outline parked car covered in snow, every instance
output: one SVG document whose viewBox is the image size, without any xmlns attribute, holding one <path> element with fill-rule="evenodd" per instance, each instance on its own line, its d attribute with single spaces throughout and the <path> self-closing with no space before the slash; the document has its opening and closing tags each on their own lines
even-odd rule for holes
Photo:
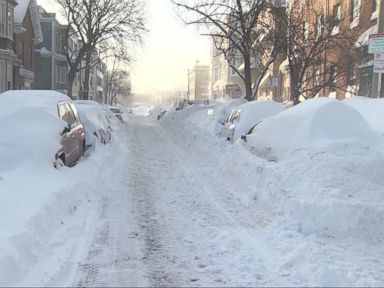
<svg viewBox="0 0 384 288">
<path fill-rule="evenodd" d="M 111 106 L 110 108 L 109 106 L 110 111 L 123 123 L 124 121 L 121 109 L 120 108 L 115 106 Z"/>
<path fill-rule="evenodd" d="M 254 151 L 263 155 L 272 154 L 279 158 L 290 155 L 294 152 L 306 149 L 311 149 L 332 143 L 344 141 L 366 141 L 370 139 L 374 139 L 375 135 L 363 117 L 353 108 L 338 100 L 323 97 L 321 98 L 309 99 L 270 118 L 264 120 L 254 127 L 246 137 L 246 145 Z"/>
<path fill-rule="evenodd" d="M 80 116 L 81 120 L 85 127 L 86 132 L 86 147 L 94 147 L 96 140 L 103 144 L 107 144 L 111 139 L 111 124 L 104 110 L 100 104 L 94 101 L 84 100 L 74 101 Z"/>
<path fill-rule="evenodd" d="M 2 131 L 2 137 L 0 141 L 0 158 L 4 157 L 6 153 L 9 161 L 21 161 L 18 157 L 24 157 L 22 161 L 30 159 L 37 162 L 44 161 L 53 162 L 55 166 L 63 164 L 67 166 L 71 166 L 75 165 L 82 155 L 85 149 L 85 134 L 83 125 L 80 121 L 76 107 L 69 98 L 65 95 L 55 91 L 25 90 L 6 91 L 0 95 L 0 131 Z"/>
<path fill-rule="evenodd" d="M 221 136 L 227 139 L 232 143 L 240 139 L 242 135 L 246 134 L 249 130 L 252 127 L 263 119 L 273 116 L 284 110 L 283 105 L 274 101 L 254 101 L 246 103 L 239 106 L 233 110 L 226 120 L 223 127 L 221 131 Z"/>
</svg>

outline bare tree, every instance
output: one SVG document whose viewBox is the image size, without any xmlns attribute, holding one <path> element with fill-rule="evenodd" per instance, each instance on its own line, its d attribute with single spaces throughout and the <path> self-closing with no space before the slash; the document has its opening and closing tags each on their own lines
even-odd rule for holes
<svg viewBox="0 0 384 288">
<path fill-rule="evenodd" d="M 67 20 L 69 24 L 67 36 L 64 47 L 65 52 L 70 68 L 68 75 L 68 95 L 72 97 L 72 89 L 75 78 L 78 71 L 85 69 L 85 80 L 83 86 L 84 92 L 83 99 L 88 99 L 89 81 L 89 77 L 92 59 L 92 53 L 98 49 L 112 49 L 125 57 L 129 55 L 127 48 L 133 43 L 141 43 L 143 34 L 146 32 L 144 14 L 143 2 L 139 0 L 57 0 L 63 9 Z M 76 51 L 69 46 L 69 37 L 79 37 L 81 44 Z M 81 64 L 85 61 L 85 65 Z"/>
<path fill-rule="evenodd" d="M 348 29 L 343 29 L 344 17 L 347 13 L 341 10 L 341 6 L 336 6 L 332 15 L 327 16 L 328 12 L 324 13 L 323 3 L 315 0 L 306 0 L 304 1 L 294 1 L 287 10 L 286 25 L 287 29 L 286 50 L 290 75 L 290 89 L 291 99 L 295 104 L 299 103 L 299 97 L 308 98 L 315 97 L 324 89 L 328 89 L 332 91 L 342 88 L 342 85 L 338 85 L 338 79 L 345 76 L 353 63 L 356 59 L 357 54 L 355 45 L 360 31 Z"/>
<path fill-rule="evenodd" d="M 250 101 L 254 100 L 257 88 L 262 77 L 265 73 L 269 65 L 277 55 L 277 49 L 282 45 L 268 45 L 268 51 L 266 51 L 267 47 L 261 42 L 257 42 L 268 27 L 265 22 L 265 17 L 264 13 L 268 13 L 269 9 L 273 8 L 281 1 L 275 0 L 170 0 L 180 9 L 179 13 L 184 22 L 189 25 L 196 25 L 204 28 L 208 31 L 205 35 L 212 37 L 214 45 L 219 54 L 223 55 L 227 61 L 229 66 L 237 73 L 244 83 L 246 93 L 245 98 Z M 265 61 L 260 61 L 259 77 L 253 86 L 252 80 L 251 69 L 252 61 L 256 61 L 256 59 L 260 59 L 263 54 Z M 238 54 L 242 58 L 243 66 L 242 72 L 239 69 L 239 63 L 233 60 Z M 278 38 L 268 36 L 274 40 Z"/>
<path fill-rule="evenodd" d="M 107 71 L 106 76 L 106 97 L 110 102 L 105 104 L 111 104 L 112 106 L 114 100 L 119 96 L 126 98 L 132 95 L 130 79 L 130 75 L 128 71 L 122 70 L 120 66 L 117 58 L 114 58 L 112 64 Z"/>
</svg>

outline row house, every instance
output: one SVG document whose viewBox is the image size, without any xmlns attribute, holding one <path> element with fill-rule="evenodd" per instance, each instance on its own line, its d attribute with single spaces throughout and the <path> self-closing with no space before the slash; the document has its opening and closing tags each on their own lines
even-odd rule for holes
<svg viewBox="0 0 384 288">
<path fill-rule="evenodd" d="M 42 7 L 37 5 L 36 0 L 0 0 L 0 92 L 13 89 L 31 89 L 54 90 L 66 93 L 69 69 L 68 60 L 65 55 L 64 48 L 68 48 L 69 54 L 75 57 L 81 45 L 77 36 L 70 26 L 61 24 L 58 20 L 55 13 L 49 13 Z M 99 102 L 105 102 L 105 82 L 106 66 L 95 53 L 92 59 L 98 64 L 92 65 L 90 79 L 90 98 Z M 80 71 L 77 75 L 73 84 L 73 99 L 80 99 L 84 85 L 84 71 Z"/>
<path fill-rule="evenodd" d="M 55 13 L 48 13 L 41 7 L 39 7 L 40 20 L 44 41 L 37 46 L 37 79 L 36 88 L 44 90 L 54 90 L 66 93 L 67 88 L 68 70 L 69 70 L 68 66 L 67 59 L 64 53 L 64 49 L 65 41 L 67 41 L 67 34 L 68 26 L 60 24 L 58 21 Z M 74 34 L 70 33 L 68 34 L 71 35 L 68 40 L 70 49 L 77 50 L 78 48 L 78 42 L 77 38 Z M 78 98 L 79 87 L 78 78 L 77 77 L 74 84 L 73 97 Z"/>
<path fill-rule="evenodd" d="M 197 63 L 189 72 L 188 79 L 189 86 L 189 90 L 188 101 L 208 101 L 210 98 L 208 87 L 209 87 L 209 65 L 202 65 Z"/>
<path fill-rule="evenodd" d="M 378 93 L 380 80 L 377 74 L 373 73 L 373 55 L 368 53 L 368 35 L 384 31 L 383 27 L 379 30 L 379 25 L 380 11 L 380 0 L 289 0 L 287 1 L 278 1 L 279 5 L 275 5 L 267 14 L 269 26 L 274 27 L 280 38 L 289 41 L 288 28 L 289 23 L 287 17 L 294 5 L 298 5 L 302 8 L 296 18 L 300 23 L 300 34 L 294 35 L 300 39 L 294 43 L 304 43 L 310 39 L 316 39 L 321 22 L 331 24 L 332 31 L 326 32 L 340 39 L 352 34 L 351 39 L 354 43 L 346 49 L 353 51 L 353 58 L 346 59 L 346 55 L 330 49 L 322 54 L 320 63 L 308 69 L 308 73 L 304 74 L 302 85 L 309 85 L 309 91 L 313 87 L 323 87 L 314 96 L 324 96 L 343 99 L 352 95 L 361 95 L 377 97 Z M 260 74 L 264 65 L 267 61 L 263 59 L 253 59 L 252 74 L 252 81 L 255 82 L 258 77 L 263 75 L 257 92 L 256 99 L 271 99 L 281 102 L 291 101 L 291 77 L 290 64 L 287 57 L 287 51 L 283 49 L 269 66 L 265 74 Z M 240 58 L 235 55 L 227 61 L 224 56 L 219 54 L 213 49 L 210 90 L 214 98 L 236 98 L 245 95 L 241 78 L 230 67 L 227 62 L 236 63 Z M 312 9 L 305 9 L 304 5 L 308 5 L 312 4 Z M 305 92 L 307 97 L 313 97 L 314 95 L 308 95 L 315 89 L 310 92 Z M 268 35 L 261 35 L 261 36 L 268 41 Z M 286 47 L 288 43 L 280 43 Z M 330 83 L 331 77 L 336 79 Z"/>
<path fill-rule="evenodd" d="M 17 57 L 14 63 L 13 81 L 14 81 L 13 89 L 35 89 L 35 62 L 36 58 L 35 47 L 44 40 L 39 19 L 38 7 L 35 0 L 18 0 L 18 4 L 15 8 L 14 13 L 14 49 Z"/>
<path fill-rule="evenodd" d="M 89 92 L 88 94 L 89 100 L 93 100 L 102 103 L 108 103 L 106 92 L 106 81 L 105 77 L 107 68 L 104 62 L 102 61 L 98 52 L 94 51 L 91 56 L 91 66 L 89 78 Z M 79 83 L 80 85 L 79 92 L 81 95 L 84 89 L 85 75 L 85 71 L 84 69 L 78 72 Z M 84 67 L 87 61 L 83 60 L 81 65 Z"/>
<path fill-rule="evenodd" d="M 224 100 L 239 98 L 245 95 L 245 88 L 244 84 L 242 80 L 235 70 L 230 66 L 228 60 L 224 56 L 224 55 L 217 50 L 214 43 L 212 41 L 212 57 L 210 70 L 211 76 L 209 87 L 212 99 L 226 99 Z M 237 53 L 233 55 L 229 61 L 236 67 L 241 66 L 241 56 Z"/>
<path fill-rule="evenodd" d="M 6 90 L 10 90 L 13 86 L 13 66 L 16 59 L 16 55 L 14 51 L 14 39 L 13 28 L 14 9 L 17 4 L 17 2 L 13 0 L 0 0 L 0 93 Z"/>
<path fill-rule="evenodd" d="M 312 74 L 316 73 L 316 68 L 322 79 L 318 79 L 312 76 L 313 80 L 313 84 L 305 84 L 315 86 L 320 82 L 327 78 L 326 73 L 334 73 L 337 75 L 332 83 L 322 82 L 327 84 L 316 95 L 334 98 L 341 99 L 354 95 L 377 96 L 377 76 L 373 72 L 373 55 L 368 53 L 368 39 L 370 34 L 378 33 L 379 0 L 311 0 L 313 3 L 314 11 L 311 10 L 307 15 L 299 15 L 304 19 L 303 24 L 304 26 L 302 36 L 304 42 L 308 37 L 308 33 L 317 33 L 319 22 L 319 15 L 328 21 L 332 21 L 333 29 L 332 27 L 331 35 L 342 38 L 348 35 L 355 41 L 354 45 L 345 49 L 356 50 L 353 61 L 335 51 L 330 50 L 324 53 L 322 63 L 317 67 L 310 68 L 308 73 Z M 265 95 L 270 99 L 274 99 L 280 101 L 286 101 L 291 100 L 290 89 L 290 72 L 287 58 L 284 62 L 276 61 L 279 66 L 278 72 L 276 69 L 271 77 L 270 89 L 260 90 Z M 303 0 L 289 0 L 287 10 L 294 5 L 303 5 Z M 344 72 L 337 73 L 339 68 Z M 311 77 L 311 74 L 305 77 Z"/>
</svg>

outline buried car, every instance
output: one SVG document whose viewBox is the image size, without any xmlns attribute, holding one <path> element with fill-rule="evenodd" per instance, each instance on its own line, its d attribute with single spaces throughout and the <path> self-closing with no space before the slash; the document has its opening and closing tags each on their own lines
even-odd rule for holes
<svg viewBox="0 0 384 288">
<path fill-rule="evenodd" d="M 225 122 L 220 134 L 232 143 L 236 142 L 243 135 L 249 131 L 254 125 L 264 119 L 275 115 L 284 110 L 283 105 L 274 101 L 253 101 L 241 105 L 234 109 L 228 117 Z"/>
<path fill-rule="evenodd" d="M 351 141 L 356 141 L 361 142 L 370 141 L 376 137 L 371 128 L 358 111 L 344 103 L 338 100 L 323 97 L 321 98 L 309 99 L 293 107 L 289 108 L 275 116 L 264 120 L 253 127 L 249 133 L 244 137 L 246 141 L 246 146 L 257 154 L 273 156 L 281 159 L 291 156 L 294 152 L 321 147 L 335 143 L 341 143 Z"/>
<path fill-rule="evenodd" d="M 105 111 L 100 104 L 94 101 L 88 100 L 79 100 L 74 102 L 80 115 L 80 118 L 83 123 L 85 127 L 86 133 L 86 144 L 87 148 L 94 147 L 96 140 L 103 144 L 107 144 L 111 139 L 111 124 Z"/>
<path fill-rule="evenodd" d="M 0 141 L 0 158 L 6 157 L 5 163 L 20 162 L 26 161 L 29 159 L 35 163 L 43 161 L 47 164 L 54 162 L 54 166 L 61 165 L 72 166 L 76 164 L 83 154 L 85 147 L 85 134 L 83 125 L 80 120 L 76 108 L 70 99 L 65 95 L 55 91 L 31 90 L 16 90 L 4 92 L 0 96 L 0 129 L 2 132 L 2 138 Z"/>
<path fill-rule="evenodd" d="M 115 106 L 112 106 L 108 108 L 110 109 L 110 110 L 116 117 L 117 118 L 123 123 L 124 122 L 123 118 L 122 114 L 123 116 L 123 114 L 120 108 Z"/>
</svg>

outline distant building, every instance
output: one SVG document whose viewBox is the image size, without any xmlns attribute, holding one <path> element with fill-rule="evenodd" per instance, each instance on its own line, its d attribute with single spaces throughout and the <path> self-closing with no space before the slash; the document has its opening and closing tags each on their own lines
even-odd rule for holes
<svg viewBox="0 0 384 288">
<path fill-rule="evenodd" d="M 211 72 L 212 78 L 211 76 L 210 91 L 213 99 L 232 99 L 239 98 L 245 95 L 245 87 L 243 81 L 233 68 L 231 68 L 229 64 L 227 59 L 225 59 L 224 55 L 218 52 L 216 48 L 212 45 L 213 46 L 212 53 Z M 233 55 L 229 61 L 236 67 L 241 67 L 241 59 L 240 55 Z"/>
<path fill-rule="evenodd" d="M 210 99 L 209 94 L 209 66 L 207 65 L 202 65 L 196 64 L 193 68 L 193 69 L 189 71 L 189 92 L 188 99 L 189 101 L 208 100 Z"/>
<path fill-rule="evenodd" d="M 15 8 L 14 13 L 14 37 L 15 45 L 14 45 L 17 58 L 14 62 L 14 82 L 13 89 L 31 89 L 35 88 L 35 77 L 36 73 L 35 66 L 35 45 L 40 43 L 43 41 L 43 37 L 39 17 L 38 8 L 35 0 L 18 0 L 18 4 Z"/>
<path fill-rule="evenodd" d="M 13 29 L 14 31 L 14 8 L 17 4 L 17 2 L 13 0 L 0 0 L 0 93 L 13 88 L 13 66 L 16 59 L 16 55 L 13 50 L 14 42 Z"/>
<path fill-rule="evenodd" d="M 108 101 L 106 98 L 106 67 L 105 63 L 103 63 L 97 51 L 94 51 L 91 56 L 91 66 L 89 78 L 89 92 L 88 94 L 89 100 L 93 100 L 102 103 L 107 103 Z M 82 69 L 79 73 L 78 77 L 80 82 L 80 94 L 84 93 L 85 81 L 85 69 Z M 85 58 L 81 64 L 84 68 L 86 64 Z"/>
<path fill-rule="evenodd" d="M 61 24 L 57 21 L 55 13 L 48 13 L 41 7 L 39 7 L 40 20 L 44 41 L 38 45 L 36 63 L 37 72 L 36 79 L 36 88 L 39 89 L 61 91 L 65 93 L 67 89 L 68 67 L 67 60 L 63 53 L 63 44 L 64 44 L 67 26 Z"/>
</svg>

